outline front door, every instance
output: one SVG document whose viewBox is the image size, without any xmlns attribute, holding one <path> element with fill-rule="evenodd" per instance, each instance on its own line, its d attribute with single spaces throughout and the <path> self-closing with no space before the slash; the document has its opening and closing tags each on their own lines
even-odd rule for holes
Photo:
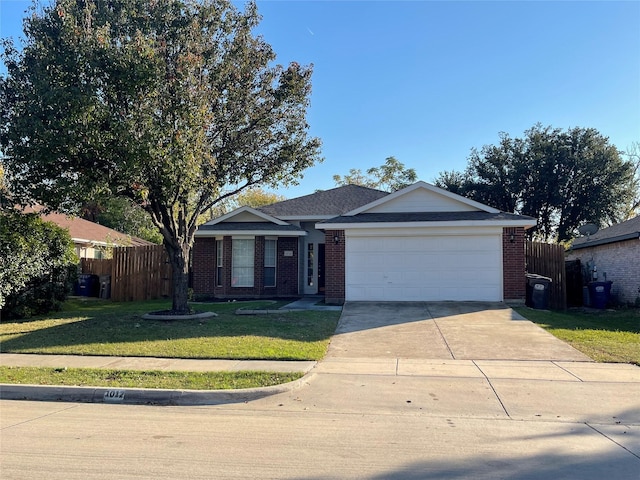
<svg viewBox="0 0 640 480">
<path fill-rule="evenodd" d="M 324 274 L 325 266 L 325 244 L 318 244 L 318 263 L 317 268 L 318 276 L 317 280 L 318 288 L 318 293 L 325 293 L 325 278 Z"/>
</svg>

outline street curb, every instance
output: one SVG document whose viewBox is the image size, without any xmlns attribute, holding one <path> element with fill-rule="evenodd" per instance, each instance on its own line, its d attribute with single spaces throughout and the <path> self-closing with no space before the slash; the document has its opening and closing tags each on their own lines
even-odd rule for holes
<svg viewBox="0 0 640 480">
<path fill-rule="evenodd" d="M 309 380 L 317 374 L 309 373 L 297 380 L 283 384 L 267 387 L 232 390 L 212 390 L 208 391 L 194 390 L 180 390 L 94 387 L 70 386 L 51 386 L 16 384 L 0 384 L 0 399 L 7 400 L 57 401 L 64 402 L 142 405 L 192 406 L 197 405 L 214 405 L 236 403 L 243 403 L 278 394 L 298 390 Z"/>
</svg>

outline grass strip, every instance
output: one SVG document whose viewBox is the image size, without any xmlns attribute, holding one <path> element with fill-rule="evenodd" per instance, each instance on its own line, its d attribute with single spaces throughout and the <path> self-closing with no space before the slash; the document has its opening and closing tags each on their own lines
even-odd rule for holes
<svg viewBox="0 0 640 480">
<path fill-rule="evenodd" d="M 566 342 L 592 359 L 598 362 L 629 363 L 640 365 L 640 309 L 625 309 L 616 311 L 604 310 L 600 311 L 588 310 L 569 310 L 565 312 L 538 310 L 527 308 L 515 308 L 521 315 L 537 324 L 558 338 Z"/>
<path fill-rule="evenodd" d="M 0 383 L 11 384 L 25 384 L 127 388 L 173 389 L 202 390 L 222 390 L 264 387 L 282 384 L 301 378 L 304 374 L 300 372 L 267 372 L 263 371 L 207 372 L 146 371 L 77 368 L 23 367 L 14 367 L 0 366 Z"/>
</svg>

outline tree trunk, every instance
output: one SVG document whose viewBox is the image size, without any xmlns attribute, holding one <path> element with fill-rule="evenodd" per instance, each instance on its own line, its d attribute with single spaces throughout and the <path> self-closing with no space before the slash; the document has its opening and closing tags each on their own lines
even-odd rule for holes
<svg viewBox="0 0 640 480">
<path fill-rule="evenodd" d="M 182 244 L 177 248 L 165 242 L 165 247 L 169 255 L 170 262 L 172 269 L 172 282 L 173 286 L 172 303 L 172 311 L 177 314 L 188 314 L 190 311 L 188 304 L 189 259 L 191 247 L 187 244 Z"/>
</svg>

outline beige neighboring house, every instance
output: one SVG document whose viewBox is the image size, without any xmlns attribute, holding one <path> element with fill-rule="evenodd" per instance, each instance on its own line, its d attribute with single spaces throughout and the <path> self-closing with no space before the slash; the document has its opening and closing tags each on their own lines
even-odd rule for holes
<svg viewBox="0 0 640 480">
<path fill-rule="evenodd" d="M 47 214 L 41 214 L 42 219 L 55 224 L 69 231 L 69 233 L 74 243 L 76 252 L 79 258 L 94 259 L 98 259 L 105 258 L 105 253 L 109 248 L 117 246 L 141 246 L 154 245 L 153 243 L 142 239 L 125 234 L 99 224 L 77 217 L 73 217 L 58 213 L 51 213 Z M 42 207 L 28 207 L 24 209 L 24 213 L 36 213 L 42 210 Z"/>
<path fill-rule="evenodd" d="M 584 275 L 591 280 L 603 281 L 608 280 L 612 281 L 611 293 L 615 300 L 620 303 L 634 304 L 640 297 L 640 215 L 629 220 L 598 231 L 594 234 L 576 239 L 567 253 L 566 260 L 580 260 Z"/>
</svg>

